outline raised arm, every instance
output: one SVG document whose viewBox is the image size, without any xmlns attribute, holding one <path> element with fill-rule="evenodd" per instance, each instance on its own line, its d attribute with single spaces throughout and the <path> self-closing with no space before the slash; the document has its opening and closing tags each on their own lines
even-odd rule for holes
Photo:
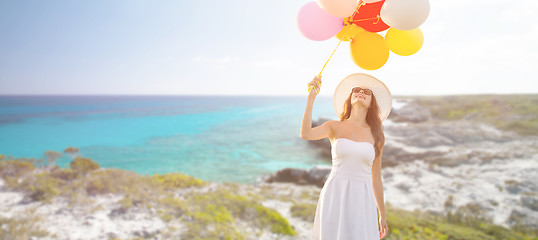
<svg viewBox="0 0 538 240">
<path fill-rule="evenodd" d="M 328 121 L 319 126 L 312 128 L 312 112 L 314 101 L 316 97 L 317 93 L 315 89 L 312 89 L 309 93 L 306 108 L 303 117 L 300 134 L 301 138 L 305 140 L 316 140 L 324 138 L 330 136 L 331 130 L 332 121 Z M 321 80 L 316 77 L 307 85 L 313 85 L 319 89 L 320 85 L 319 86 L 316 80 L 318 80 L 321 84 Z"/>
</svg>

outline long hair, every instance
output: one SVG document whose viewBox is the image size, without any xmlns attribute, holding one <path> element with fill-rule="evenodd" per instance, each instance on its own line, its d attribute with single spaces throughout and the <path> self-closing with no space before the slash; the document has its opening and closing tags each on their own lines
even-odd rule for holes
<svg viewBox="0 0 538 240">
<path fill-rule="evenodd" d="M 379 117 L 379 107 L 376 100 L 374 94 L 371 94 L 372 99 L 366 115 L 366 121 L 370 128 L 375 141 L 374 147 L 375 149 L 375 157 L 379 157 L 381 148 L 384 146 L 385 140 L 383 129 L 382 121 Z M 351 100 L 352 92 L 344 103 L 344 108 L 342 113 L 339 117 L 341 122 L 342 121 L 349 118 L 351 114 L 352 105 Z"/>
</svg>

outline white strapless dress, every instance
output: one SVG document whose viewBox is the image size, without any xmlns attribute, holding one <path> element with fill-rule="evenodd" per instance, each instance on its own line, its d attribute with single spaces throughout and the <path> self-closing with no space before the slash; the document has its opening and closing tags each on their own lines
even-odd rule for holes
<svg viewBox="0 0 538 240">
<path fill-rule="evenodd" d="M 366 142 L 359 142 L 343 138 L 338 138 L 333 142 L 331 147 L 332 161 L 332 168 L 330 174 L 321 191 L 316 210 L 312 236 L 316 240 L 379 240 L 379 234 L 377 212 L 377 208 L 372 184 L 371 171 L 372 166 L 375 156 L 374 146 L 370 143 Z"/>
</svg>

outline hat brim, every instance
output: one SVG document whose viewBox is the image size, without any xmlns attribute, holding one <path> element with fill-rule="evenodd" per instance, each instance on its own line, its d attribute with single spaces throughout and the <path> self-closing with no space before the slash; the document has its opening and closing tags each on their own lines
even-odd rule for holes
<svg viewBox="0 0 538 240">
<path fill-rule="evenodd" d="M 392 96 L 388 88 L 384 83 L 372 76 L 367 74 L 361 73 L 354 73 L 344 78 L 338 85 L 335 90 L 333 98 L 333 102 L 336 113 L 338 117 L 340 116 L 343 111 L 345 102 L 349 96 L 353 87 L 357 87 L 358 86 L 372 90 L 377 102 L 379 109 L 379 116 L 382 122 L 387 118 L 390 113 L 392 106 Z"/>
</svg>

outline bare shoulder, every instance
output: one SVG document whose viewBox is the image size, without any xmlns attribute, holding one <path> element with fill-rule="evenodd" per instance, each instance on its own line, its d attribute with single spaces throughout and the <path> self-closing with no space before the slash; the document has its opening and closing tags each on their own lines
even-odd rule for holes
<svg viewBox="0 0 538 240">
<path fill-rule="evenodd" d="M 331 146 L 332 144 L 332 143 L 338 134 L 341 122 L 337 120 L 330 120 L 325 122 L 329 127 L 330 128 L 330 132 L 328 137 L 331 142 Z"/>
<path fill-rule="evenodd" d="M 326 124 L 330 127 L 332 128 L 333 127 L 338 125 L 340 121 L 334 120 L 329 120 L 323 123 Z"/>
<path fill-rule="evenodd" d="M 342 122 L 338 120 L 329 120 L 331 121 L 327 121 L 330 126 L 333 127 L 337 127 L 341 126 Z"/>
</svg>

